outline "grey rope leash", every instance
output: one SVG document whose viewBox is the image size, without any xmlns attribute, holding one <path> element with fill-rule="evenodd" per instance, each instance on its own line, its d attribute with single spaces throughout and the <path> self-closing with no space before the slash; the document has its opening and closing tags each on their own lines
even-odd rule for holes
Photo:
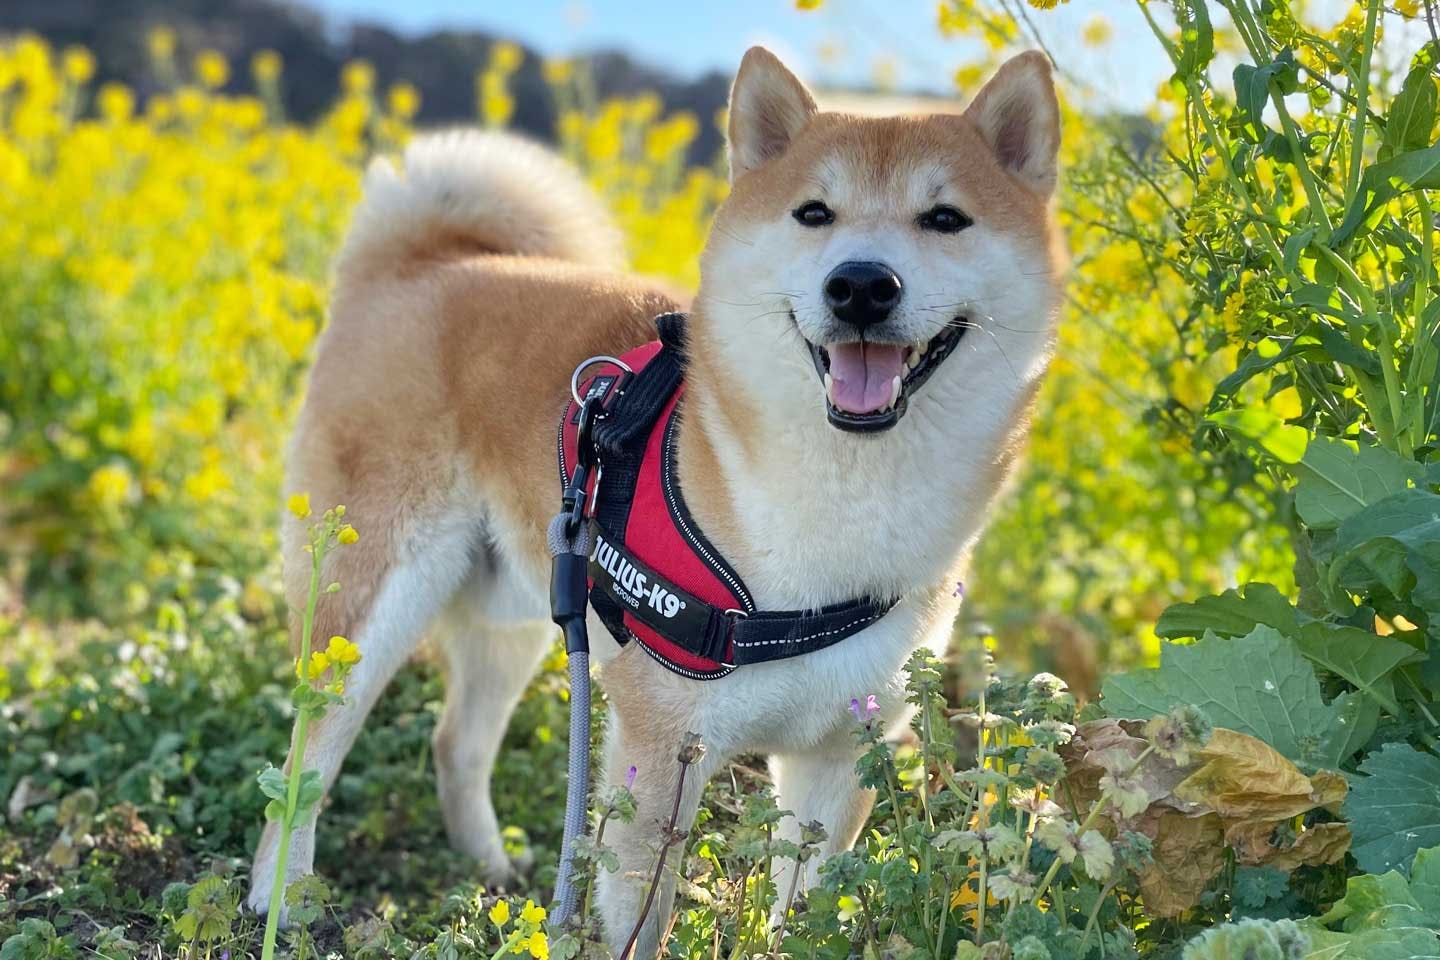
<svg viewBox="0 0 1440 960">
<path fill-rule="evenodd" d="M 597 399 L 581 401 L 572 376 L 572 394 L 580 404 L 576 467 L 565 489 L 560 512 L 552 520 L 547 530 L 547 544 L 552 557 L 551 602 L 552 620 L 563 630 L 568 658 L 570 689 L 569 770 L 562 847 L 551 919 L 557 929 L 563 929 L 576 913 L 578 894 L 574 881 L 575 842 L 586 833 L 589 791 L 591 694 L 588 638 L 586 623 L 589 590 L 587 568 L 595 537 L 586 519 L 587 481 L 591 468 L 597 466 L 590 437 L 599 408 Z"/>
<path fill-rule="evenodd" d="M 578 892 L 574 880 L 574 845 L 587 829 L 590 755 L 591 685 L 588 642 L 585 620 L 587 599 L 586 566 L 594 537 L 588 524 L 581 523 L 573 536 L 566 535 L 572 519 L 568 512 L 562 512 L 552 520 L 547 531 L 547 541 L 552 557 L 552 616 L 564 631 L 568 657 L 570 690 L 569 767 L 563 837 L 552 918 L 557 928 L 563 928 L 577 910 Z"/>
</svg>

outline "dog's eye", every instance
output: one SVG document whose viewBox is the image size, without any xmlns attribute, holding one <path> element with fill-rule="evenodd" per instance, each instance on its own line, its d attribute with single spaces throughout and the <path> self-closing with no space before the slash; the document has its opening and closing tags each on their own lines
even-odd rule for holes
<svg viewBox="0 0 1440 960">
<path fill-rule="evenodd" d="M 792 216 L 801 224 L 808 227 L 818 227 L 827 225 L 833 222 L 835 218 L 835 213 L 822 202 L 817 200 L 813 200 L 803 204 L 792 212 Z"/>
<path fill-rule="evenodd" d="M 924 229 L 945 233 L 955 233 L 971 225 L 973 221 L 963 213 L 954 207 L 942 204 L 934 207 L 919 216 L 918 223 Z"/>
</svg>

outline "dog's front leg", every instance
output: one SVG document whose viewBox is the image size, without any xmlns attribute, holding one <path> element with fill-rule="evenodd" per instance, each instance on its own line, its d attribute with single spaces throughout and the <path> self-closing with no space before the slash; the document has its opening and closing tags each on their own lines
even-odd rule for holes
<svg viewBox="0 0 1440 960">
<path fill-rule="evenodd" d="M 607 825 L 604 841 L 619 856 L 618 872 L 602 872 L 598 880 L 598 902 L 606 943 L 615 957 L 620 958 L 647 903 L 653 898 L 628 960 L 650 960 L 657 955 L 660 935 L 668 921 L 675 895 L 676 875 L 705 784 L 724 759 L 710 743 L 697 761 L 684 766 L 679 758 L 685 733 L 647 698 L 627 698 L 642 711 L 627 719 L 625 710 L 611 710 L 607 748 L 606 778 L 611 787 L 624 783 L 634 767 L 633 793 L 636 801 L 636 815 L 629 824 L 613 820 Z M 657 864 L 663 853 L 665 862 L 657 889 L 650 891 Z"/>
<path fill-rule="evenodd" d="M 831 738 L 812 750 L 773 756 L 770 762 L 780 808 L 793 811 L 794 815 L 781 821 L 782 837 L 799 843 L 801 824 L 819 821 L 826 833 L 826 839 L 820 843 L 819 854 L 808 859 L 795 886 L 796 893 L 803 892 L 816 882 L 820 864 L 832 854 L 847 850 L 853 845 L 871 810 L 875 796 L 873 791 L 861 788 L 854 768 L 861 752 L 848 730 L 844 735 Z M 785 911 L 793 872 L 798 868 L 794 860 L 786 860 L 776 869 L 777 899 L 771 920 L 778 922 Z"/>
</svg>

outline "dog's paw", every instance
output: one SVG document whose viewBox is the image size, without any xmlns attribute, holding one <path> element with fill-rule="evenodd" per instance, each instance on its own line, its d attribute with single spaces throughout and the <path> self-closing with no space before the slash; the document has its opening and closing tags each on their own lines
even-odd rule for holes
<svg viewBox="0 0 1440 960">
<path fill-rule="evenodd" d="M 246 908 L 258 916 L 265 917 L 269 913 L 271 897 L 274 889 L 273 874 L 267 878 L 254 878 L 245 901 Z M 277 918 L 279 926 L 284 929 L 288 924 L 288 912 L 282 897 Z"/>
</svg>

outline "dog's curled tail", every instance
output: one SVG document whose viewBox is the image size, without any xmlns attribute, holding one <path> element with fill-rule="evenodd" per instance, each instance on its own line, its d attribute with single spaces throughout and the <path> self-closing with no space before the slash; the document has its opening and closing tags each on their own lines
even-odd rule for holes
<svg viewBox="0 0 1440 960">
<path fill-rule="evenodd" d="M 339 269 L 369 272 L 404 267 L 416 261 L 487 253 L 556 258 L 603 268 L 618 268 L 624 265 L 623 237 L 600 198 L 593 193 L 575 168 L 546 147 L 508 133 L 457 130 L 418 136 L 406 147 L 401 168 L 389 158 L 376 158 L 365 173 L 363 194 L 339 257 Z"/>
</svg>

